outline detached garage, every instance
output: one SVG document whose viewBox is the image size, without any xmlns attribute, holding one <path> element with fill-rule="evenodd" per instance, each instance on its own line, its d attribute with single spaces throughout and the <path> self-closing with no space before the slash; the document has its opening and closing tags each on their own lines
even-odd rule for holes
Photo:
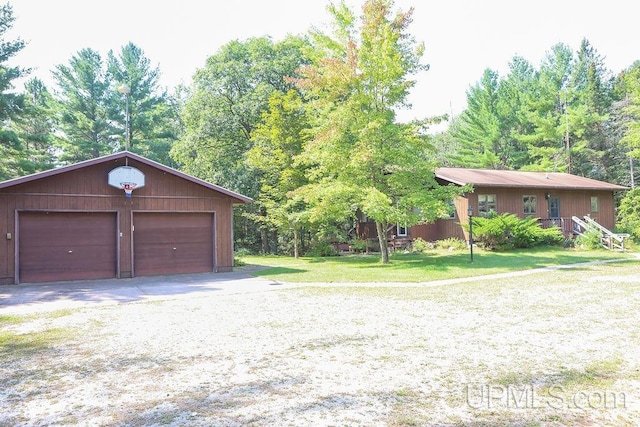
<svg viewBox="0 0 640 427">
<path fill-rule="evenodd" d="M 129 152 L 119 153 L 0 183 L 0 227 L 5 233 L 0 242 L 0 284 L 30 283 L 55 281 L 130 277 L 185 273 L 230 271 L 233 266 L 233 205 L 252 202 L 250 198 L 196 178 Z"/>
</svg>

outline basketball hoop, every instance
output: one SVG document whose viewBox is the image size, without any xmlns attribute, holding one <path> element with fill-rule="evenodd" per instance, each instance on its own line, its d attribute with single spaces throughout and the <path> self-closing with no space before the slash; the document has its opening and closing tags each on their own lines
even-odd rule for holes
<svg viewBox="0 0 640 427">
<path fill-rule="evenodd" d="M 139 170 L 129 166 L 121 166 L 110 171 L 108 175 L 108 185 L 124 190 L 126 198 L 132 198 L 132 190 L 141 188 L 145 186 L 145 175 Z"/>
<path fill-rule="evenodd" d="M 137 184 L 132 182 L 122 182 L 121 184 L 120 182 L 120 187 L 125 191 L 125 195 L 127 199 L 132 197 L 132 192 L 137 186 Z"/>
</svg>

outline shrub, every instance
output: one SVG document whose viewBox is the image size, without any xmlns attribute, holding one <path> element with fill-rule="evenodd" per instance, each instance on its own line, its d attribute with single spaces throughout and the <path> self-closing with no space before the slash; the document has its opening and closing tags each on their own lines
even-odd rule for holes
<svg viewBox="0 0 640 427">
<path fill-rule="evenodd" d="M 549 244 L 560 244 L 564 241 L 564 237 L 558 227 L 553 227 L 545 229 L 541 227 L 536 218 L 528 218 L 522 219 L 513 214 L 507 213 L 501 214 L 493 214 L 485 218 L 481 217 L 473 217 L 473 236 L 474 242 L 487 249 L 506 250 L 516 248 L 525 248 Z"/>
<path fill-rule="evenodd" d="M 467 242 L 461 239 L 457 238 L 448 238 L 446 239 L 440 240 L 436 242 L 436 246 L 441 249 L 452 250 L 466 250 L 468 246 Z"/>
<path fill-rule="evenodd" d="M 340 255 L 338 251 L 333 245 L 328 242 L 324 241 L 319 241 L 312 245 L 312 247 L 307 251 L 306 256 L 315 257 L 324 257 L 335 256 Z"/>
<path fill-rule="evenodd" d="M 357 253 L 361 253 L 366 252 L 367 246 L 367 241 L 363 239 L 352 239 L 349 243 L 350 246 L 353 251 Z"/>
<path fill-rule="evenodd" d="M 418 237 L 412 241 L 411 247 L 411 251 L 415 253 L 425 253 L 429 251 L 429 250 L 433 250 L 435 246 L 433 243 L 428 242 L 423 239 Z"/>
<path fill-rule="evenodd" d="M 234 255 L 238 257 L 242 257 L 250 255 L 254 254 L 253 253 L 250 249 L 242 247 L 239 247 L 234 250 Z"/>
<path fill-rule="evenodd" d="M 576 238 L 578 244 L 590 249 L 597 249 L 602 248 L 602 235 L 601 231 L 595 228 L 588 228 L 584 233 Z"/>
</svg>

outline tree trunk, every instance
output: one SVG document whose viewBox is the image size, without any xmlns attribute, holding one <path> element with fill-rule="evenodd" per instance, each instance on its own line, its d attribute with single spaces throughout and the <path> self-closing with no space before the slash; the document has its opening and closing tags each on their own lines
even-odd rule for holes
<svg viewBox="0 0 640 427">
<path fill-rule="evenodd" d="M 381 255 L 381 263 L 385 264 L 389 263 L 389 256 L 387 244 L 386 233 L 386 224 L 381 223 L 376 220 L 376 228 L 380 247 Z"/>
<path fill-rule="evenodd" d="M 262 226 L 260 230 L 261 238 L 261 244 L 262 252 L 263 254 L 267 254 L 269 250 L 269 246 L 268 235 L 266 227 Z"/>
<path fill-rule="evenodd" d="M 299 230 L 296 228 L 293 229 L 294 237 L 294 258 L 297 259 L 299 258 Z"/>
</svg>

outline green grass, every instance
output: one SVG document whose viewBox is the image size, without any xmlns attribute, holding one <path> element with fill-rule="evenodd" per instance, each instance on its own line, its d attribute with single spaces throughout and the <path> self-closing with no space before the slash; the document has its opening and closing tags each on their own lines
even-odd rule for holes
<svg viewBox="0 0 640 427">
<path fill-rule="evenodd" d="M 474 263 L 470 263 L 470 253 L 460 251 L 452 252 L 435 250 L 426 254 L 394 253 L 389 264 L 381 264 L 379 255 L 350 255 L 337 257 L 317 258 L 302 257 L 298 259 L 282 256 L 246 256 L 241 258 L 246 264 L 264 266 L 268 268 L 254 272 L 253 275 L 270 278 L 275 281 L 308 283 L 313 282 L 351 282 L 355 283 L 374 282 L 418 282 L 467 277 L 536 268 L 611 259 L 631 258 L 629 254 L 600 250 L 581 250 L 547 247 L 541 248 L 503 252 L 474 251 Z"/>
<path fill-rule="evenodd" d="M 31 354 L 39 351 L 48 349 L 63 341 L 72 337 L 72 331 L 65 329 L 56 328 L 43 331 L 22 334 L 9 331 L 0 331 L 0 356 L 5 356 L 11 354 Z"/>
</svg>

